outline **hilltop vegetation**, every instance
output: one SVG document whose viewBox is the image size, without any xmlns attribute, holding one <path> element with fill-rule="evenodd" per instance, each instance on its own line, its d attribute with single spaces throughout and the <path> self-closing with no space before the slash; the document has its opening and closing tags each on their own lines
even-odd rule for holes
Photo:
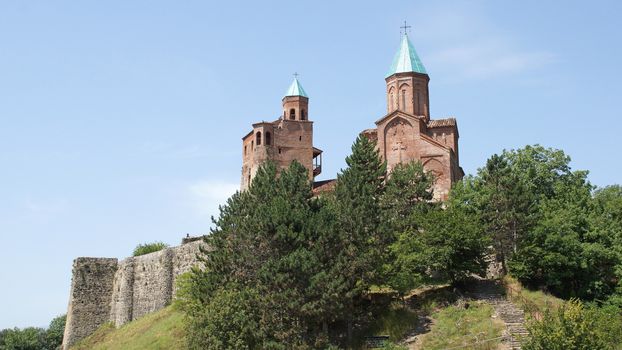
<svg viewBox="0 0 622 350">
<path fill-rule="evenodd" d="M 313 198 L 306 168 L 295 162 L 278 176 L 275 165 L 266 162 L 258 171 L 249 189 L 230 198 L 215 222 L 215 228 L 205 241 L 212 249 L 201 256 L 206 268 L 193 270 L 190 281 L 182 291 L 182 306 L 189 318 L 188 326 L 189 346 L 194 349 L 248 348 L 291 349 L 324 348 L 332 346 L 345 347 L 354 343 L 353 334 L 375 318 L 366 296 L 373 285 L 397 291 L 401 295 L 425 281 L 455 282 L 472 273 L 479 273 L 485 269 L 484 257 L 490 240 L 479 227 L 466 221 L 468 215 L 458 207 L 451 206 L 443 211 L 439 204 L 430 201 L 432 179 L 418 163 L 406 164 L 393 168 L 393 175 L 385 182 L 386 169 L 373 144 L 366 137 L 359 137 L 353 145 L 352 153 L 346 160 L 348 167 L 339 174 L 334 193 Z"/>
<path fill-rule="evenodd" d="M 482 274 L 486 268 L 485 256 L 492 253 L 501 265 L 503 272 L 511 274 L 530 287 L 544 289 L 562 298 L 576 297 L 619 306 L 622 241 L 622 191 L 618 185 L 596 190 L 587 180 L 587 171 L 571 171 L 570 158 L 561 151 L 534 146 L 493 155 L 479 171 L 455 186 L 443 207 L 432 201 L 433 175 L 424 171 L 420 163 L 403 164 L 394 168 L 389 176 L 372 143 L 366 137 L 358 137 L 346 162 L 348 166 L 338 176 L 334 192 L 313 198 L 305 167 L 295 162 L 279 174 L 273 164 L 265 163 L 258 171 L 249 189 L 230 198 L 215 221 L 215 228 L 205 240 L 212 250 L 202 253 L 203 269 L 195 269 L 181 292 L 181 306 L 187 316 L 188 346 L 192 349 L 302 349 L 355 346 L 354 334 L 367 328 L 380 315 L 370 306 L 369 293 L 373 288 L 393 293 L 397 302 L 411 290 L 425 283 L 458 283 L 473 274 Z"/>
<path fill-rule="evenodd" d="M 453 187 L 448 201 L 442 204 L 432 201 L 434 177 L 419 163 L 397 165 L 389 177 L 372 141 L 359 136 L 346 160 L 347 166 L 338 176 L 334 191 L 314 198 L 306 169 L 297 162 L 278 174 L 275 165 L 267 162 L 259 170 L 247 191 L 235 193 L 221 208 L 212 231 L 205 239 L 210 249 L 200 253 L 201 268 L 195 268 L 180 281 L 176 304 L 180 311 L 169 309 L 115 330 L 104 327 L 77 348 L 99 348 L 280 349 L 328 349 L 360 347 L 369 335 L 388 335 L 393 348 L 416 330 L 423 316 L 433 319 L 430 331 L 417 341 L 424 349 L 440 349 L 470 343 L 473 337 L 491 339 L 481 349 L 494 349 L 500 341 L 501 325 L 491 319 L 492 309 L 484 303 L 454 304 L 460 293 L 429 303 L 410 303 L 414 290 L 424 285 L 446 285 L 453 291 L 474 275 L 484 275 L 488 257 L 495 257 L 505 277 L 509 299 L 527 311 L 532 336 L 525 344 L 525 349 L 619 349 L 618 339 L 622 336 L 622 187 L 616 185 L 597 189 L 587 181 L 587 171 L 572 171 L 569 157 L 562 151 L 533 145 L 491 156 L 477 174 L 468 177 Z"/>
<path fill-rule="evenodd" d="M 53 319 L 50 323 L 47 329 L 35 327 L 4 329 L 0 331 L 0 350 L 55 350 L 61 345 L 64 332 L 66 316 L 62 315 Z"/>
</svg>

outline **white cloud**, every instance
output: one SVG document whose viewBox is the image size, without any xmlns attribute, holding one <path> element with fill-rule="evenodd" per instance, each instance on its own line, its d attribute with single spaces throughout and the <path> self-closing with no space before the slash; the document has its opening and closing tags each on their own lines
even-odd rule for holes
<svg viewBox="0 0 622 350">
<path fill-rule="evenodd" d="M 189 195 L 192 208 L 198 215 L 207 216 L 216 216 L 218 213 L 218 206 L 224 204 L 228 198 L 236 192 L 239 188 L 239 183 L 232 183 L 219 180 L 202 180 L 187 186 L 187 192 Z"/>
</svg>

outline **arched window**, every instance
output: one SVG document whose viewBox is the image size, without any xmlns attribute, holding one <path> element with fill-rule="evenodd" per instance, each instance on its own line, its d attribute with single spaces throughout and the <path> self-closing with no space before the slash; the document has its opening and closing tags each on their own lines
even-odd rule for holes
<svg viewBox="0 0 622 350">
<path fill-rule="evenodd" d="M 244 149 L 244 155 L 248 154 L 247 153 L 247 147 L 245 144 Z"/>
<path fill-rule="evenodd" d="M 293 109 L 290 109 L 290 118 L 291 120 L 295 120 L 295 109 L 291 108 Z"/>
<path fill-rule="evenodd" d="M 272 145 L 271 144 L 271 134 L 270 132 L 266 132 L 265 138 L 265 142 L 266 146 Z"/>
<path fill-rule="evenodd" d="M 304 109 L 302 109 L 301 112 L 301 120 L 306 120 L 306 114 Z"/>
<path fill-rule="evenodd" d="M 393 111 L 394 109 L 394 95 L 392 92 L 390 95 L 390 111 Z"/>
<path fill-rule="evenodd" d="M 254 148 L 254 141 L 251 141 L 251 152 Z"/>
<path fill-rule="evenodd" d="M 261 132 L 257 132 L 256 135 L 256 145 L 259 146 L 261 145 Z"/>
</svg>

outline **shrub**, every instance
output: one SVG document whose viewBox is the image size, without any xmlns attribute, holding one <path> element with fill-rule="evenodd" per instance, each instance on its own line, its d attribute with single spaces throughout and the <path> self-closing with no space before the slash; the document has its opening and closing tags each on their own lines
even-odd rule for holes
<svg viewBox="0 0 622 350">
<path fill-rule="evenodd" d="M 168 244 L 161 242 L 155 242 L 151 243 L 140 244 L 133 250 L 133 256 L 138 256 L 148 254 L 154 252 L 156 252 L 168 247 Z"/>
<path fill-rule="evenodd" d="M 569 349 L 610 350 L 619 349 L 617 344 L 619 335 L 622 328 L 619 318 L 619 310 L 613 311 L 609 309 L 602 309 L 592 306 L 585 306 L 579 300 L 573 299 L 554 311 L 547 311 L 541 320 L 535 320 L 527 326 L 531 335 L 522 348 L 528 350 L 564 350 Z"/>
<path fill-rule="evenodd" d="M 190 349 L 204 350 L 217 349 L 253 349 L 262 348 L 259 321 L 259 311 L 257 307 L 258 295 L 256 291 L 252 289 L 235 290 L 222 288 L 215 292 L 203 308 L 194 313 L 188 320 L 188 333 Z"/>
</svg>

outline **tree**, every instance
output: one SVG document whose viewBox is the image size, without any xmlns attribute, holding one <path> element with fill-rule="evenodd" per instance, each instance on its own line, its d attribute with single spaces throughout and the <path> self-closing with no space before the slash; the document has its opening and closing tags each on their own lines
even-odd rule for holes
<svg viewBox="0 0 622 350">
<path fill-rule="evenodd" d="M 359 135 L 353 145 L 351 154 L 346 158 L 347 168 L 338 175 L 334 193 L 335 227 L 334 236 L 330 244 L 334 250 L 328 260 L 334 263 L 329 269 L 327 275 L 332 279 L 341 283 L 337 288 L 344 292 L 342 301 L 346 319 L 348 320 L 348 339 L 351 339 L 354 317 L 354 302 L 374 283 L 381 282 L 381 274 L 386 246 L 386 241 L 382 234 L 380 227 L 381 209 L 379 203 L 384 188 L 383 184 L 387 166 L 381 160 L 373 142 L 363 135 Z"/>
<path fill-rule="evenodd" d="M 3 330 L 0 340 L 0 350 L 37 350 L 46 349 L 44 342 L 45 330 L 41 328 L 31 327 L 26 327 L 28 328 L 20 329 L 16 328 Z"/>
<path fill-rule="evenodd" d="M 494 154 L 487 162 L 485 168 L 479 170 L 481 182 L 479 186 L 481 195 L 478 202 L 481 218 L 493 240 L 494 247 L 498 258 L 502 265 L 503 272 L 507 274 L 507 262 L 516 251 L 520 240 L 525 233 L 529 229 L 532 210 L 532 200 L 531 193 L 527 191 L 527 187 L 519 175 L 512 168 L 506 157 Z"/>
<path fill-rule="evenodd" d="M 186 300 L 182 302 L 190 320 L 188 329 L 195 346 L 207 348 L 217 347 L 217 340 L 204 336 L 203 329 L 222 329 L 224 319 L 231 317 L 239 319 L 238 328 L 251 329 L 253 324 L 257 324 L 257 331 L 250 336 L 230 338 L 223 348 L 301 348 L 316 343 L 320 338 L 324 339 L 320 325 L 329 321 L 324 302 L 328 298 L 320 283 L 326 262 L 317 254 L 325 254 L 325 249 L 316 245 L 321 238 L 315 217 L 320 213 L 322 201 L 313 199 L 307 169 L 295 161 L 277 176 L 276 167 L 268 162 L 261 166 L 248 190 L 234 195 L 221 208 L 221 212 L 210 235 L 205 240 L 209 249 L 202 251 L 201 258 L 205 268 L 193 270 L 189 284 L 182 294 Z M 226 314 L 213 315 L 209 310 L 219 307 L 214 302 L 215 298 L 225 304 L 232 301 L 232 295 L 248 297 L 253 310 L 239 306 L 227 308 Z"/>
<path fill-rule="evenodd" d="M 420 236 L 422 251 L 421 258 L 426 270 L 434 272 L 437 279 L 448 281 L 453 283 L 464 280 L 473 274 L 483 275 L 487 267 L 486 257 L 488 253 L 488 248 L 490 240 L 476 219 L 462 208 L 449 205 L 446 209 L 430 211 L 422 223 L 422 231 Z"/>
<path fill-rule="evenodd" d="M 616 229 L 612 227 L 609 219 L 602 217 L 603 213 L 592 194 L 592 187 L 587 180 L 587 173 L 578 171 L 566 175 L 563 180 L 554 184 L 552 195 L 539 201 L 539 218 L 532 231 L 527 234 L 520 249 L 511 262 L 512 273 L 523 282 L 532 285 L 545 286 L 555 294 L 565 297 L 579 297 L 583 299 L 604 299 L 614 291 L 617 278 L 616 266 L 620 264 L 620 252 L 616 248 Z"/>
<path fill-rule="evenodd" d="M 617 285 L 612 286 L 612 283 L 602 283 L 601 286 L 611 287 L 614 290 L 609 300 L 622 308 L 622 186 L 618 185 L 612 185 L 596 190 L 593 195 L 593 205 L 590 220 L 590 228 L 589 237 L 594 243 L 593 250 L 602 253 L 607 258 L 594 259 L 595 265 L 599 267 L 597 276 L 604 281 L 618 281 Z M 598 297 L 603 297 L 603 293 Z"/>
<path fill-rule="evenodd" d="M 438 206 L 431 203 L 433 196 L 432 188 L 434 179 L 432 175 L 425 172 L 420 162 L 412 162 L 405 164 L 399 164 L 394 167 L 386 183 L 385 190 L 380 200 L 382 212 L 381 230 L 385 241 L 389 248 L 384 272 L 386 283 L 402 295 L 414 288 L 423 280 L 426 270 L 425 262 L 421 258 L 423 249 L 422 242 L 418 237 L 421 233 L 421 222 L 427 213 L 434 210 Z"/>
<path fill-rule="evenodd" d="M 64 335 L 64 331 L 66 322 L 66 315 L 60 315 L 62 316 L 55 317 L 50 323 L 45 333 L 45 340 L 46 348 L 51 350 L 55 350 L 61 346 Z"/>
<path fill-rule="evenodd" d="M 420 162 L 410 162 L 412 163 L 399 164 L 394 167 L 386 183 L 385 190 L 381 198 L 382 215 L 383 223 L 388 231 L 399 232 L 406 230 L 416 230 L 418 216 L 423 214 L 434 207 L 431 203 L 433 196 L 433 190 L 434 178 L 432 174 L 425 172 Z"/>
</svg>

